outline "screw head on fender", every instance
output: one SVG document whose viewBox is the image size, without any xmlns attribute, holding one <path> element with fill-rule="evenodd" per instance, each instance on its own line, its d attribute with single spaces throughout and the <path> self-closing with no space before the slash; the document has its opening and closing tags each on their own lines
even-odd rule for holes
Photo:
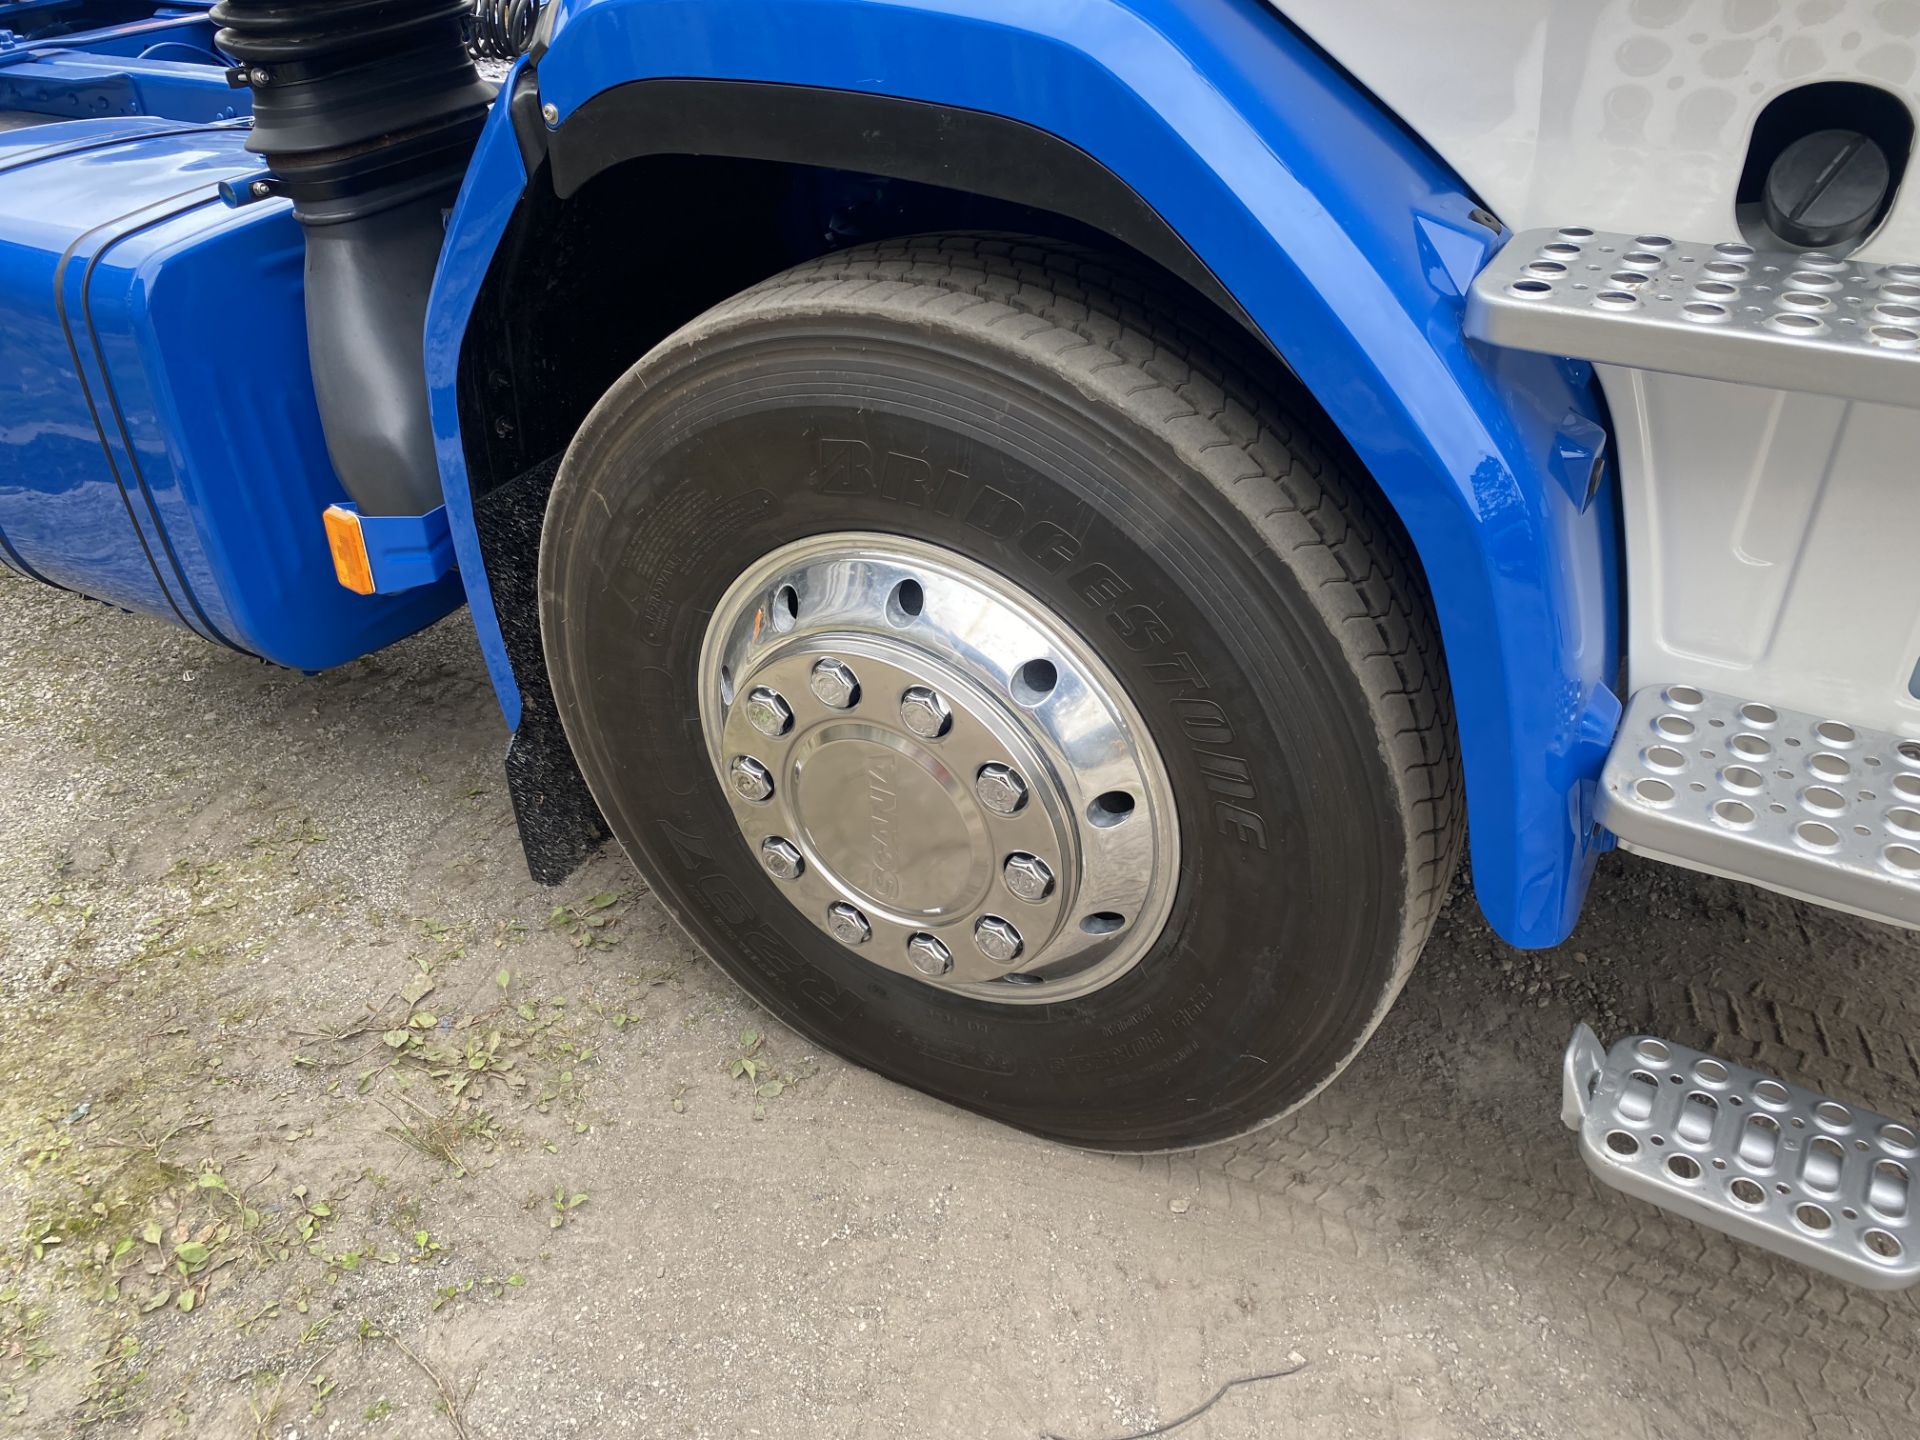
<svg viewBox="0 0 1920 1440">
<path fill-rule="evenodd" d="M 805 868 L 805 861 L 798 849 L 784 837 L 772 836 L 763 841 L 759 851 L 766 869 L 778 879 L 789 880 L 798 878 Z"/>
<path fill-rule="evenodd" d="M 938 739 L 951 729 L 952 713 L 947 701 L 929 686 L 916 685 L 908 688 L 901 697 L 900 712 L 902 722 L 909 731 L 923 739 Z"/>
<path fill-rule="evenodd" d="M 774 788 L 771 774 L 761 762 L 749 756 L 736 756 L 730 762 L 728 768 L 729 783 L 738 795 L 751 802 L 762 802 L 772 796 Z"/>
<path fill-rule="evenodd" d="M 839 659 L 823 658 L 813 666 L 809 679 L 809 689 L 823 703 L 835 709 L 848 709 L 858 702 L 859 682 L 851 668 Z"/>
<path fill-rule="evenodd" d="M 1007 765 L 996 762 L 983 765 L 977 773 L 974 787 L 977 798 L 992 813 L 1003 816 L 1012 816 L 1025 806 L 1028 796 L 1027 785 L 1020 775 Z"/>
<path fill-rule="evenodd" d="M 863 945 L 871 936 L 871 927 L 865 916 L 853 905 L 837 901 L 827 909 L 827 928 L 834 938 L 849 947 Z"/>
<path fill-rule="evenodd" d="M 987 915 L 977 921 L 974 930 L 975 945 L 988 959 L 998 964 L 1009 964 L 1018 959 L 1024 947 L 1021 935 L 1011 923 L 999 916 Z"/>
<path fill-rule="evenodd" d="M 1042 903 L 1053 891 L 1055 879 L 1052 869 L 1040 858 L 1027 852 L 1015 852 L 1008 856 L 1003 866 L 1003 878 L 1007 888 L 1017 898 L 1030 903 Z"/>
<path fill-rule="evenodd" d="M 917 971 L 931 979 L 945 976 L 953 967 L 952 955 L 946 946 L 937 938 L 924 932 L 916 932 L 907 943 L 908 958 Z"/>
<path fill-rule="evenodd" d="M 770 738 L 778 738 L 786 733 L 793 725 L 793 712 L 783 696 L 767 686 L 755 686 L 746 697 L 745 704 L 748 721 L 756 731 Z"/>
</svg>

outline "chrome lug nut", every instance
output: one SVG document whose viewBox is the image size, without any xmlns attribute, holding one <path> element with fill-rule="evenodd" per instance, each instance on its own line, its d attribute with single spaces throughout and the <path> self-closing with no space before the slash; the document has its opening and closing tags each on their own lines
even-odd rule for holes
<svg viewBox="0 0 1920 1440">
<path fill-rule="evenodd" d="M 907 943 L 907 951 L 910 962 L 918 972 L 930 978 L 938 978 L 946 975 L 953 967 L 953 961 L 950 951 L 938 938 L 924 932 L 916 932 Z"/>
<path fill-rule="evenodd" d="M 1005 965 L 1018 959 L 1024 948 L 1022 937 L 1012 924 L 999 916 L 988 915 L 980 918 L 974 928 L 975 944 L 982 954 L 995 963 Z"/>
<path fill-rule="evenodd" d="M 857 703 L 859 696 L 859 682 L 851 668 L 838 659 L 826 658 L 814 663 L 809 678 L 809 688 L 820 701 L 834 709 L 849 709 Z"/>
<path fill-rule="evenodd" d="M 872 934 L 871 927 L 865 916 L 854 906 L 843 902 L 836 902 L 827 909 L 827 926 L 830 934 L 843 944 L 851 947 L 865 944 Z"/>
<path fill-rule="evenodd" d="M 952 712 L 946 700 L 929 687 L 917 685 L 909 687 L 903 694 L 900 703 L 901 721 L 910 732 L 924 739 L 938 739 L 950 730 L 952 723 Z"/>
<path fill-rule="evenodd" d="M 977 773 L 974 788 L 977 798 L 992 813 L 1003 816 L 1011 816 L 1023 808 L 1027 801 L 1028 791 L 1025 781 L 1009 766 L 995 762 L 982 766 Z"/>
<path fill-rule="evenodd" d="M 756 686 L 749 691 L 745 700 L 745 712 L 749 722 L 759 733 L 770 738 L 778 738 L 792 728 L 793 712 L 784 698 L 777 691 L 765 686 Z"/>
<path fill-rule="evenodd" d="M 1008 856 L 1003 866 L 1003 878 L 1007 888 L 1017 898 L 1030 903 L 1042 903 L 1053 891 L 1055 880 L 1052 869 L 1040 858 L 1027 852 L 1015 852 Z"/>
<path fill-rule="evenodd" d="M 804 858 L 795 846 L 784 837 L 774 836 L 766 839 L 761 843 L 760 851 L 763 862 L 769 873 L 781 880 L 792 880 L 798 878 L 805 869 Z"/>
<path fill-rule="evenodd" d="M 771 774 L 761 762 L 749 756 L 736 756 L 729 762 L 728 777 L 734 791 L 743 799 L 754 802 L 766 801 L 772 794 L 774 789 Z"/>
</svg>

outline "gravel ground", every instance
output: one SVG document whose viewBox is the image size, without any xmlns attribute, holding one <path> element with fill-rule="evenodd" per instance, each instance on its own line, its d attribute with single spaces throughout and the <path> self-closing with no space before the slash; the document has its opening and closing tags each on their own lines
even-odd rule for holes
<svg viewBox="0 0 1920 1440">
<path fill-rule="evenodd" d="M 1908 937 L 1738 886 L 1612 857 L 1574 941 L 1543 955 L 1503 947 L 1459 890 L 1407 992 L 1361 1060 L 1313 1106 L 1248 1140 L 1190 1155 L 1129 1161 L 1068 1152 L 956 1112 L 817 1053 L 758 1013 L 693 952 L 614 853 L 551 893 L 526 880 L 499 773 L 504 735 L 463 620 L 320 678 L 280 673 L 74 597 L 0 580 L 0 1434 L 132 1436 L 1118 1437 L 1180 1415 L 1236 1376 L 1304 1367 L 1231 1392 L 1184 1433 L 1209 1440 L 1259 1436 L 1912 1436 L 1920 1426 L 1914 1301 L 1850 1290 L 1594 1186 L 1557 1121 L 1556 1057 L 1576 1019 L 1612 1036 L 1644 1027 L 1896 1113 L 1920 1110 L 1920 977 Z"/>
</svg>

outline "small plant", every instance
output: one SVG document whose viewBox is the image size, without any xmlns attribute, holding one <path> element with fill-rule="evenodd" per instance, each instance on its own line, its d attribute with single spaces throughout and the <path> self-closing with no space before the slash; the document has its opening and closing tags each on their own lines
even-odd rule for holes
<svg viewBox="0 0 1920 1440">
<path fill-rule="evenodd" d="M 738 1040 L 738 1054 L 727 1063 L 726 1068 L 730 1076 L 736 1079 L 744 1078 L 751 1083 L 757 1083 L 762 1063 L 757 1057 L 764 1039 L 759 1031 L 750 1028 L 741 1030 Z"/>
<path fill-rule="evenodd" d="M 804 1078 L 806 1074 L 782 1073 L 774 1071 L 762 1053 L 764 1038 L 758 1030 L 746 1029 L 740 1033 L 737 1054 L 724 1066 L 731 1078 L 747 1080 L 757 1103 L 776 1098 Z M 755 1103 L 754 1119 L 763 1119 L 765 1114 L 764 1104 Z M 682 1109 L 680 1097 L 675 1095 L 675 1109 Z"/>
<path fill-rule="evenodd" d="M 324 1201 L 308 1199 L 306 1186 L 295 1187 L 294 1197 L 300 1208 L 295 1221 L 296 1228 L 310 1253 L 317 1255 L 322 1253 L 323 1246 L 320 1238 L 322 1227 L 334 1217 L 331 1205 Z"/>
<path fill-rule="evenodd" d="M 550 1217 L 550 1228 L 557 1229 L 568 1223 L 573 1217 L 575 1212 L 588 1201 L 589 1197 L 586 1193 L 568 1193 L 564 1187 L 556 1187 L 552 1200 L 553 1213 Z"/>
<path fill-rule="evenodd" d="M 617 942 L 605 932 L 620 918 L 609 911 L 623 897 L 613 892 L 603 892 L 573 906 L 556 906 L 550 914 L 549 926 L 563 934 L 579 949 L 609 949 Z"/>
</svg>

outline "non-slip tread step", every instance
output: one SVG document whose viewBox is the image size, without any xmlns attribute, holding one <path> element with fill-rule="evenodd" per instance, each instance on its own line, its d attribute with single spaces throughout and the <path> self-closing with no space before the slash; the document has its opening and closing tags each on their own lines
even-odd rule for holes
<svg viewBox="0 0 1920 1440">
<path fill-rule="evenodd" d="M 1578 1132 L 1582 1157 L 1600 1181 L 1651 1203 L 1853 1283 L 1875 1289 L 1901 1289 L 1920 1280 L 1920 1238 L 1914 1235 L 1912 1173 L 1920 1158 L 1920 1138 L 1913 1126 L 1659 1038 L 1632 1036 L 1604 1051 L 1591 1029 L 1581 1024 L 1569 1044 L 1563 1066 L 1563 1119 Z"/>
<path fill-rule="evenodd" d="M 1594 230 L 1576 225 L 1516 233 L 1475 278 L 1466 321 L 1468 334 L 1495 344 L 1617 365 L 1908 406 L 1920 406 L 1920 264 L 1857 262 L 1818 253 L 1760 251 L 1737 241 L 1699 242 Z"/>
<path fill-rule="evenodd" d="M 1645 688 L 1631 698 L 1602 772 L 1596 816 L 1628 849 L 1896 924 L 1920 928 L 1920 742 L 1829 718 L 1684 685 Z"/>
</svg>

